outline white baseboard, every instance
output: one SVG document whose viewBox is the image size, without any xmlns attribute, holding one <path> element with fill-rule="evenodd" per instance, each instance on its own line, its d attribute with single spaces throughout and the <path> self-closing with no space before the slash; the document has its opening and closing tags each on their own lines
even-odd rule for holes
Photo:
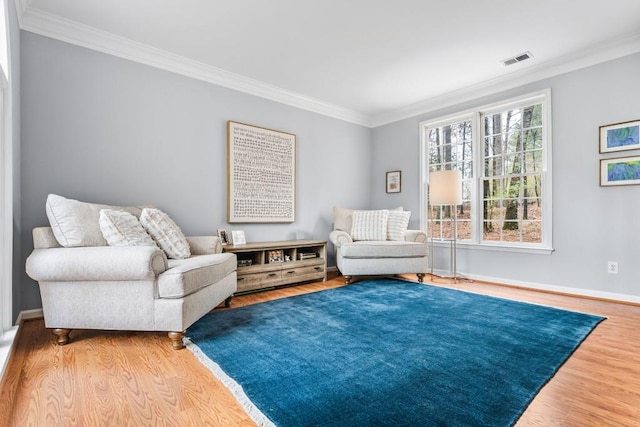
<svg viewBox="0 0 640 427">
<path fill-rule="evenodd" d="M 476 280 L 494 283 L 502 285 L 519 287 L 577 296 L 602 299 L 617 302 L 622 302 L 640 304 L 640 296 L 607 292 L 570 287 L 522 281 L 494 277 L 459 273 L 459 277 Z M 434 270 L 435 275 L 439 273 Z"/>
<path fill-rule="evenodd" d="M 24 310 L 20 312 L 16 322 L 19 326 L 23 320 L 28 320 L 37 318 L 41 318 L 43 317 L 43 313 L 42 309 L 34 309 L 30 310 Z"/>
</svg>

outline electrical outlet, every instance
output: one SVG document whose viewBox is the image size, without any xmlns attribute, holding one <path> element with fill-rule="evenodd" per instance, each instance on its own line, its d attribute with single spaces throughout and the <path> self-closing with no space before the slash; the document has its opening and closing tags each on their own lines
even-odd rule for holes
<svg viewBox="0 0 640 427">
<path fill-rule="evenodd" d="M 607 272 L 610 274 L 618 274 L 618 262 L 613 261 L 609 261 L 607 265 Z"/>
</svg>

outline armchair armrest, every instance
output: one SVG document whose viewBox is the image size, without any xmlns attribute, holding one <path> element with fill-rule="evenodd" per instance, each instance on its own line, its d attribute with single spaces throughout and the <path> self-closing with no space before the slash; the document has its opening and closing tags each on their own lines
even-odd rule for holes
<svg viewBox="0 0 640 427">
<path fill-rule="evenodd" d="M 222 244 L 220 240 L 217 236 L 185 236 L 190 246 L 191 251 L 192 255 L 196 255 L 215 254 L 222 253 Z"/>
<path fill-rule="evenodd" d="M 407 230 L 405 236 L 405 241 L 415 242 L 419 243 L 423 243 L 427 241 L 427 238 L 426 233 L 420 230 Z"/>
<path fill-rule="evenodd" d="M 167 269 L 167 260 L 163 251 L 156 247 L 144 246 L 102 246 L 94 247 L 35 249 L 26 260 L 26 272 L 33 280 L 46 282 L 59 281 L 116 281 L 139 280 L 153 280 L 161 273 Z"/>
<path fill-rule="evenodd" d="M 334 230 L 330 233 L 329 238 L 330 240 L 334 245 L 337 248 L 341 247 L 341 246 L 346 243 L 350 243 L 354 242 L 350 235 L 346 232 L 339 230 Z"/>
</svg>

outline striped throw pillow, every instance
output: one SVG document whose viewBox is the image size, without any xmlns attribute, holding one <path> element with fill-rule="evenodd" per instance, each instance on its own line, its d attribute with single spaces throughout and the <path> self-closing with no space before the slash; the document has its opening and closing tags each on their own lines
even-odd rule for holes
<svg viewBox="0 0 640 427">
<path fill-rule="evenodd" d="M 398 241 L 404 241 L 410 218 L 411 214 L 411 211 L 390 211 L 388 219 L 387 236 L 387 240 Z"/>
<path fill-rule="evenodd" d="M 368 240 L 373 241 L 386 240 L 387 236 L 387 227 L 389 214 L 389 210 L 368 210 L 366 211 L 354 211 L 351 234 L 352 240 Z"/>
</svg>

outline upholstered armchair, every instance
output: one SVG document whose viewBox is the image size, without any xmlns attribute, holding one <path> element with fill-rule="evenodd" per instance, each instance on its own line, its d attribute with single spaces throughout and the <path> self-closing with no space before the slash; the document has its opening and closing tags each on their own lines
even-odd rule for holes
<svg viewBox="0 0 640 427">
<path fill-rule="evenodd" d="M 157 234 L 148 226 L 149 236 L 137 220 L 145 220 L 145 211 L 135 207 L 126 208 L 92 204 L 50 195 L 46 205 L 51 227 L 38 227 L 33 230 L 34 249 L 26 261 L 26 273 L 39 283 L 45 326 L 52 329 L 58 344 L 63 345 L 69 343 L 69 334 L 72 329 L 85 329 L 159 331 L 167 332 L 174 349 L 182 349 L 185 330 L 198 319 L 224 301 L 228 304 L 237 288 L 236 254 L 224 253 L 218 236 L 185 237 L 169 218 L 157 209 L 150 210 L 146 223 L 155 222 L 161 234 Z"/>
<path fill-rule="evenodd" d="M 360 211 L 338 207 L 334 207 L 334 229 L 330 234 L 329 238 L 335 247 L 337 268 L 343 276 L 347 285 L 354 276 L 409 274 L 416 274 L 419 282 L 423 282 L 423 278 L 428 271 L 428 251 L 426 234 L 419 230 L 407 230 L 411 213 L 400 208 L 392 210 Z"/>
</svg>

